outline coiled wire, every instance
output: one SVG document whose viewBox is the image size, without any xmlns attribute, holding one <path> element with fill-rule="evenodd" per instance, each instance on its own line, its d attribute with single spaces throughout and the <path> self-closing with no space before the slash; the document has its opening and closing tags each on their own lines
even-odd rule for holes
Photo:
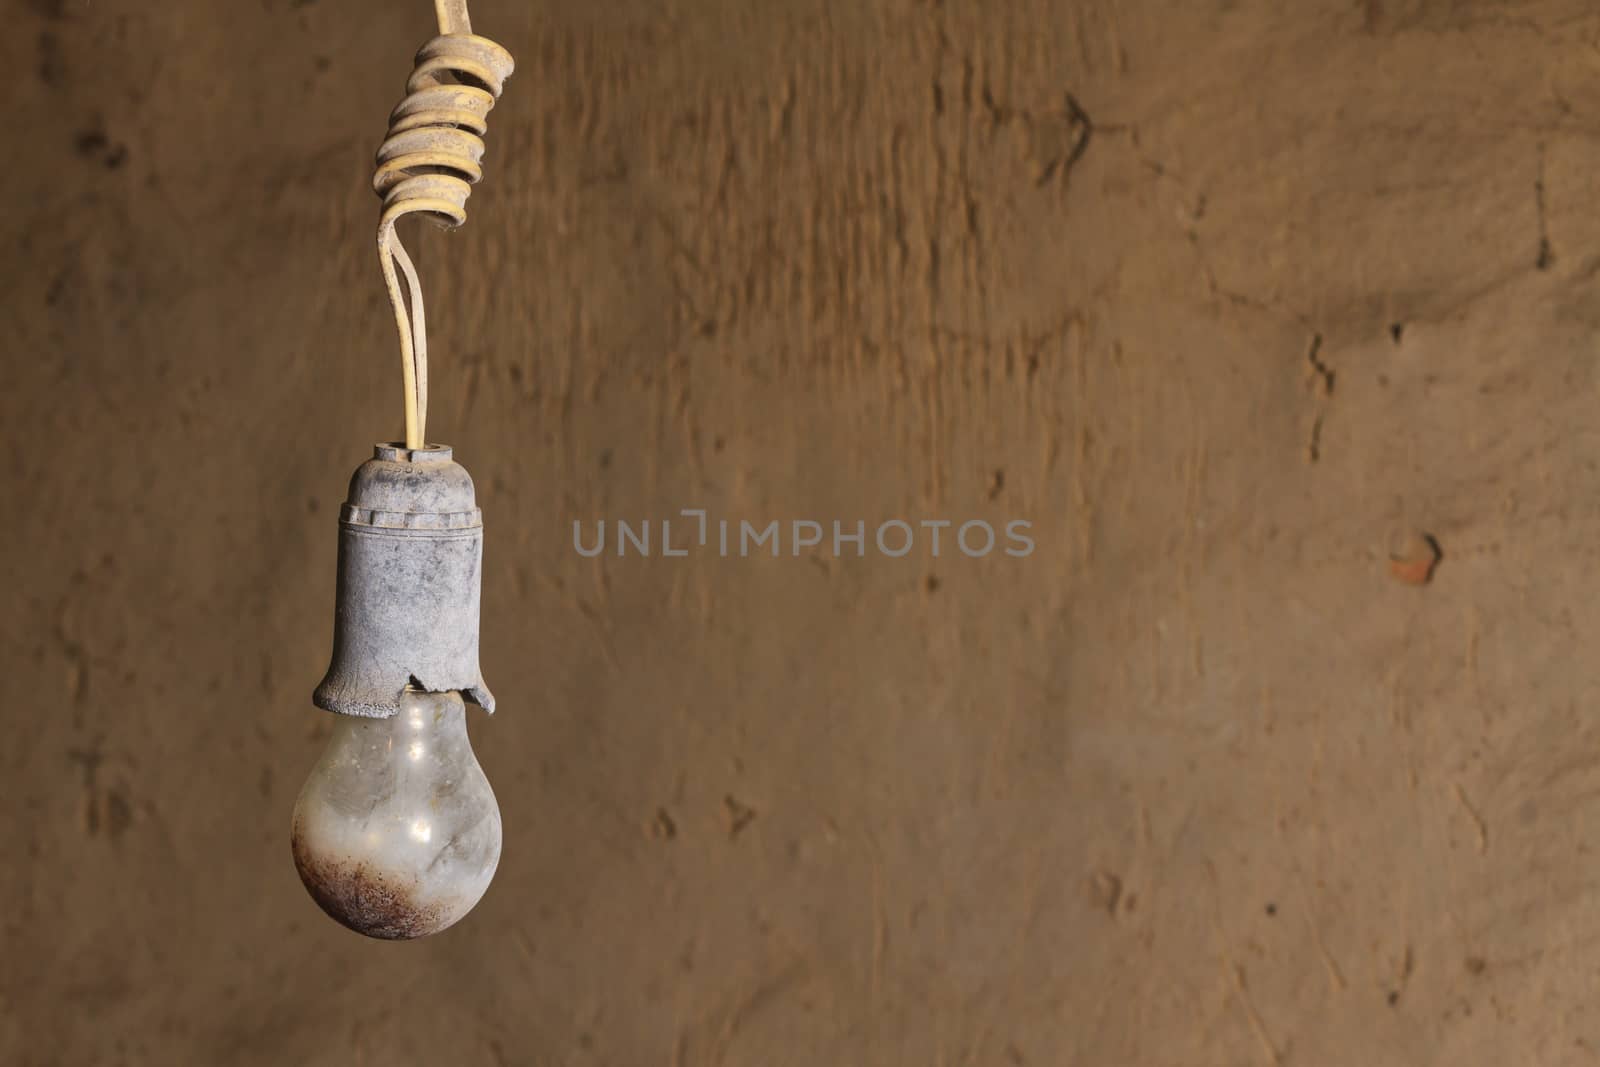
<svg viewBox="0 0 1600 1067">
<path fill-rule="evenodd" d="M 394 224 L 408 214 L 421 214 L 450 229 L 462 225 L 471 186 L 481 179 L 487 116 L 515 65 L 510 54 L 496 42 L 471 34 L 465 0 L 436 0 L 441 34 L 421 47 L 406 87 L 407 95 L 391 114 L 388 134 L 377 153 L 373 187 L 383 201 L 377 236 L 379 257 L 400 340 L 406 401 L 405 418 L 407 447 L 415 449 L 424 445 L 427 404 L 427 362 L 425 313 L 420 283 L 412 261 L 399 240 Z"/>
</svg>

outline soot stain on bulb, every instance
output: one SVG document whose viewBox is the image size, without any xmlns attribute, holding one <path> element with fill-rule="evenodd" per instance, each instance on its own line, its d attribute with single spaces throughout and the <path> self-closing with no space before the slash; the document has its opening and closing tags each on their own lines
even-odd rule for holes
<svg viewBox="0 0 1600 1067">
<path fill-rule="evenodd" d="M 498 805 L 467 738 L 464 704 L 458 692 L 431 693 L 407 690 L 399 713 L 384 719 L 338 716 L 327 746 L 300 793 L 291 823 L 291 851 L 303 884 L 322 911 L 341 925 L 363 935 L 386 940 L 409 940 L 437 933 L 454 925 L 475 907 L 491 881 L 500 856 L 501 826 Z"/>
<path fill-rule="evenodd" d="M 419 899 L 413 886 L 362 861 L 336 861 L 315 855 L 306 843 L 297 823 L 291 836 L 294 859 L 304 885 L 320 908 L 334 920 L 361 934 L 382 940 L 410 940 L 436 933 L 452 924 L 456 916 L 439 902 L 425 903 Z"/>
</svg>

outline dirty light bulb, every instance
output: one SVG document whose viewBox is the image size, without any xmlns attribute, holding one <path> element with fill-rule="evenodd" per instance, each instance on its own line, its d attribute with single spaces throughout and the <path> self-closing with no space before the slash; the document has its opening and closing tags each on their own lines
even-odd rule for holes
<svg viewBox="0 0 1600 1067">
<path fill-rule="evenodd" d="M 394 940 L 417 938 L 441 931 L 465 916 L 482 897 L 497 867 L 502 843 L 501 817 L 492 789 L 471 748 L 466 729 L 464 702 L 459 692 L 430 693 L 408 688 L 400 697 L 398 712 L 386 718 L 334 715 L 333 735 L 297 799 L 292 822 L 292 851 L 302 881 L 322 910 L 346 927 L 371 937 Z"/>
</svg>

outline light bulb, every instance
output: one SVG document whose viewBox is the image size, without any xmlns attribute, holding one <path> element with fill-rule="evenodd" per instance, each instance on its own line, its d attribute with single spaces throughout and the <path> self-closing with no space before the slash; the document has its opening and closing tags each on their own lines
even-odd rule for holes
<svg viewBox="0 0 1600 1067">
<path fill-rule="evenodd" d="M 413 939 L 441 931 L 461 919 L 481 899 L 497 867 L 502 845 L 502 823 L 494 794 L 470 746 L 460 692 L 430 693 L 407 687 L 400 697 L 398 712 L 384 719 L 335 714 L 332 737 L 301 791 L 293 813 L 291 848 L 301 879 L 321 909 L 344 926 L 371 937 L 393 940 Z"/>
</svg>

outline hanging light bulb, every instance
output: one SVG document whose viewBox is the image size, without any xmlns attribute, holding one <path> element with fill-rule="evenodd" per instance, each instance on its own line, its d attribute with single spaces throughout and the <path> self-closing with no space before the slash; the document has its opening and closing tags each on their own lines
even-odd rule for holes
<svg viewBox="0 0 1600 1067">
<path fill-rule="evenodd" d="M 292 819 L 292 851 L 301 879 L 323 911 L 352 930 L 381 939 L 409 939 L 439 932 L 462 918 L 483 896 L 499 862 L 502 832 L 497 801 L 467 739 L 465 701 L 492 712 L 495 701 L 482 680 L 478 662 L 482 522 L 470 477 L 444 445 L 411 450 L 394 443 L 376 446 L 375 457 L 356 470 L 342 511 L 334 647 L 330 669 L 312 697 L 316 705 L 338 714 L 330 740 L 299 796 Z"/>
<path fill-rule="evenodd" d="M 468 742 L 463 701 L 458 692 L 435 694 L 409 689 L 401 696 L 399 713 L 386 719 L 340 716 L 328 745 L 302 790 L 293 812 L 293 855 L 302 880 L 323 910 L 348 928 L 382 939 L 408 939 L 441 931 L 461 918 L 481 899 L 496 869 L 501 849 L 501 822 L 495 796 Z"/>
<path fill-rule="evenodd" d="M 378 154 L 373 186 L 382 201 L 376 247 L 401 346 L 406 441 L 376 446 L 374 458 L 356 470 L 342 513 L 333 657 L 328 672 L 312 697 L 316 706 L 338 714 L 332 737 L 296 801 L 292 824 L 292 851 L 301 879 L 323 911 L 352 930 L 381 939 L 409 939 L 437 932 L 460 920 L 482 897 L 499 864 L 502 822 L 493 792 L 471 749 L 465 726 L 465 701 L 492 712 L 495 703 L 480 674 L 478 658 L 482 523 L 471 479 L 446 446 L 426 445 L 427 349 L 421 283 L 396 231 L 396 222 L 413 213 L 451 228 L 462 225 L 471 185 L 480 179 L 487 117 L 515 65 L 505 48 L 472 32 L 466 0 L 434 0 L 440 33 L 422 47 Z"/>
</svg>

